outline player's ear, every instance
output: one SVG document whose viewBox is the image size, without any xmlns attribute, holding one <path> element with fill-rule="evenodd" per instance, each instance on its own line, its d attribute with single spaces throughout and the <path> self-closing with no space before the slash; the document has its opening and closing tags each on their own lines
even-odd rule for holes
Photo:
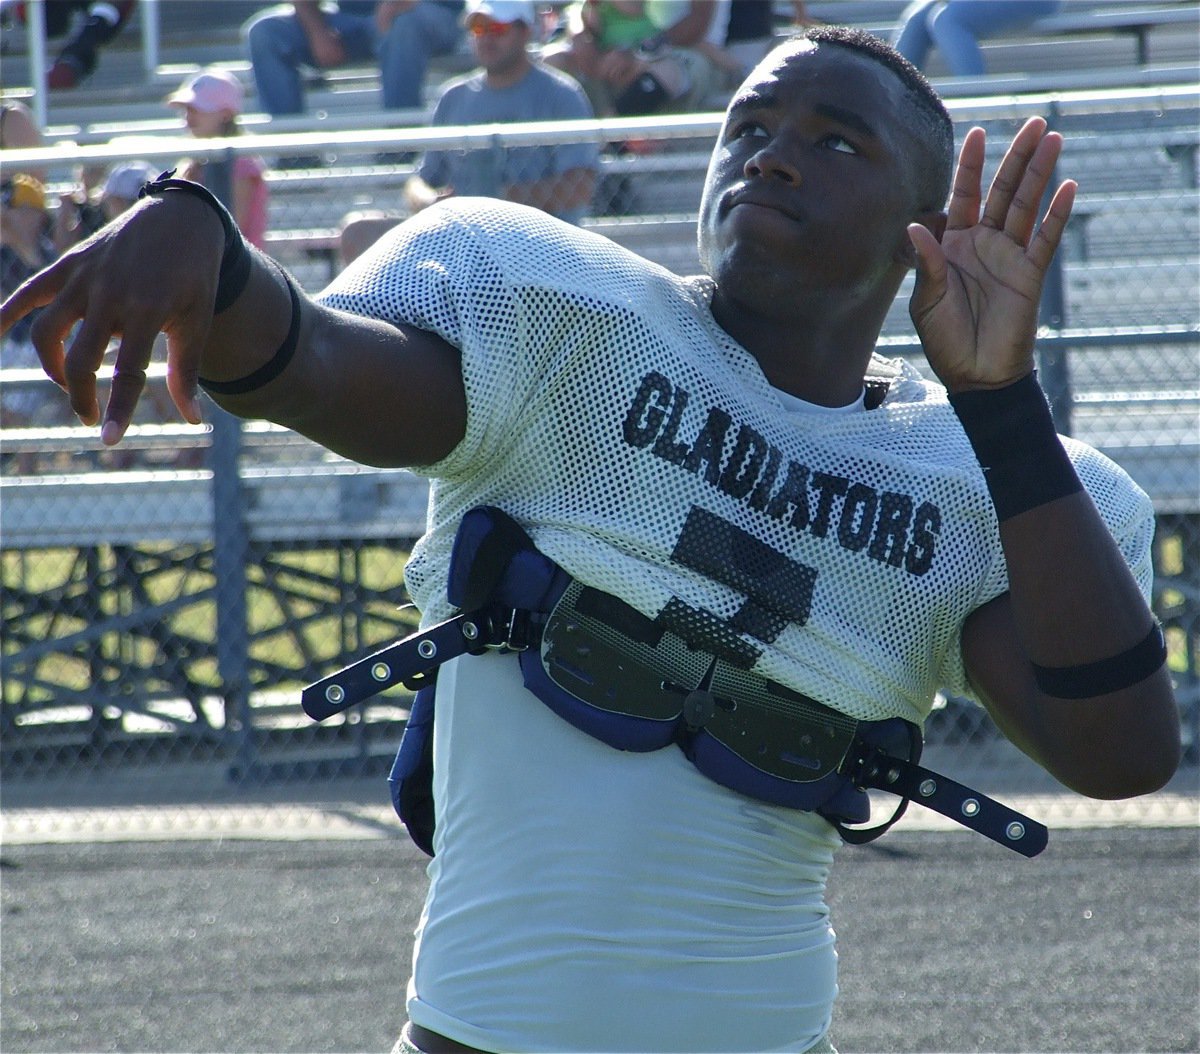
<svg viewBox="0 0 1200 1054">
<path fill-rule="evenodd" d="M 915 215 L 912 221 L 926 227 L 940 243 L 945 232 L 947 220 L 947 214 L 941 210 L 927 210 Z M 897 252 L 897 259 L 908 268 L 915 268 L 917 261 L 915 251 L 906 233 Z"/>
</svg>

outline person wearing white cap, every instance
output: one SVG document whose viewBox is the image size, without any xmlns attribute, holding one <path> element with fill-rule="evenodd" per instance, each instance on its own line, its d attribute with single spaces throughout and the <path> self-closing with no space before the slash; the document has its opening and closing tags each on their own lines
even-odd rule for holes
<svg viewBox="0 0 1200 1054">
<path fill-rule="evenodd" d="M 262 109 L 273 116 L 305 113 L 302 68 L 325 69 L 378 59 L 384 109 L 416 109 L 422 106 L 422 91 L 430 59 L 456 50 L 462 38 L 462 0 L 342 0 L 336 3 L 319 3 L 315 0 L 300 0 L 289 5 L 275 6 L 254 16 L 242 29 Z"/>
<path fill-rule="evenodd" d="M 471 0 L 464 21 L 481 68 L 448 83 L 441 94 L 432 119 L 434 127 L 592 118 L 593 112 L 585 93 L 572 77 L 535 61 L 530 49 L 539 28 L 537 5 L 527 0 Z M 577 224 L 592 202 L 599 162 L 599 147 L 590 141 L 521 147 L 496 146 L 468 151 L 447 149 L 429 151 L 405 187 L 405 201 L 412 213 L 453 195 L 495 197 L 535 207 Z M 342 258 L 347 264 L 400 220 L 397 216 L 374 212 L 349 214 L 344 224 L 341 241 Z"/>
<path fill-rule="evenodd" d="M 110 170 L 103 186 L 101 201 L 104 210 L 106 221 L 110 221 L 123 212 L 137 200 L 142 185 L 159 175 L 159 167 L 147 161 L 136 160 L 116 164 Z"/>
<path fill-rule="evenodd" d="M 230 208 L 247 239 L 255 246 L 262 247 L 267 227 L 267 210 L 269 191 L 265 179 L 266 164 L 261 157 L 238 152 L 229 163 L 224 157 L 207 160 L 184 159 L 178 166 L 177 175 L 205 185 Z M 220 67 L 208 67 L 188 79 L 165 100 L 167 105 L 182 110 L 188 131 L 199 140 L 240 135 L 241 130 L 238 120 L 244 105 L 244 88 L 236 76 Z"/>
<path fill-rule="evenodd" d="M 107 171 L 98 192 L 94 188 L 95 176 L 85 168 L 81 169 L 79 187 L 60 196 L 58 208 L 54 211 L 53 228 L 56 251 L 61 252 L 91 236 L 105 224 L 115 219 L 136 202 L 141 186 L 156 177 L 162 168 L 143 160 L 131 160 L 113 164 Z"/>
<path fill-rule="evenodd" d="M 522 0 L 477 0 L 469 4 L 465 23 L 481 68 L 448 84 L 440 97 L 431 124 L 438 126 L 592 118 L 593 112 L 584 92 L 575 80 L 534 60 L 529 50 L 539 28 L 536 5 Z M 414 211 L 451 194 L 498 197 L 536 207 L 572 222 L 578 222 L 591 202 L 598 165 L 598 148 L 594 143 L 581 143 L 459 151 L 429 151 L 405 194 Z"/>
</svg>

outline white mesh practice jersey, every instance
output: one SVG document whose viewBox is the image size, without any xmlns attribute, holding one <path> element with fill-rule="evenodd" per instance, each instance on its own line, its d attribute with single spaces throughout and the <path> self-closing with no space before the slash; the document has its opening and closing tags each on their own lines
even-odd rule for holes
<svg viewBox="0 0 1200 1054">
<path fill-rule="evenodd" d="M 680 278 L 599 237 L 529 209 L 488 200 L 452 199 L 402 224 L 328 289 L 323 300 L 336 308 L 433 331 L 461 350 L 468 409 L 466 437 L 443 462 L 420 469 L 432 478 L 429 528 L 408 565 L 408 586 L 427 623 L 449 617 L 445 588 L 450 549 L 462 512 L 481 503 L 499 506 L 524 524 L 540 549 L 585 584 L 615 595 L 695 644 L 710 644 L 755 671 L 855 717 L 925 719 L 937 689 L 969 695 L 960 652 L 960 631 L 967 614 L 1008 588 L 996 519 L 980 468 L 943 390 L 903 365 L 881 406 L 855 414 L 799 414 L 771 387 L 752 356 L 721 329 L 710 314 L 710 280 Z M 1090 447 L 1064 439 L 1076 468 L 1146 593 L 1149 589 L 1153 515 L 1148 499 L 1119 467 Z"/>
</svg>

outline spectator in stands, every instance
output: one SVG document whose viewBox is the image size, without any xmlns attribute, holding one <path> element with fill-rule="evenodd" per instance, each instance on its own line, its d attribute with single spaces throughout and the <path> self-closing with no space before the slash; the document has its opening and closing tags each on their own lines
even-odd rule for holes
<svg viewBox="0 0 1200 1054">
<path fill-rule="evenodd" d="M 312 0 L 298 0 L 294 4 L 268 9 L 247 23 L 244 34 L 261 105 L 272 116 L 299 114 L 305 110 L 301 68 L 325 69 L 378 59 L 381 72 L 384 109 L 416 109 L 422 107 L 422 90 L 430 58 L 454 51 L 462 39 L 460 19 L 464 0 L 346 0 L 327 6 Z"/>
<path fill-rule="evenodd" d="M 7 297 L 25 280 L 53 262 L 57 255 L 51 237 L 50 223 L 46 208 L 46 191 L 41 181 L 24 172 L 6 173 L 0 185 L 0 295 Z M 30 340 L 30 331 L 39 312 L 35 311 L 11 328 L 0 341 L 0 366 L 7 368 L 39 367 L 40 362 Z M 39 410 L 51 406 L 36 389 L 5 390 L 0 405 L 4 427 L 21 427 L 37 423 Z"/>
<path fill-rule="evenodd" d="M 161 167 L 141 160 L 116 163 L 109 168 L 98 193 L 93 193 L 84 178 L 74 191 L 62 195 L 53 222 L 55 248 L 59 253 L 89 237 L 103 226 L 120 215 L 136 202 L 141 186 L 158 175 Z"/>
<path fill-rule="evenodd" d="M 930 49 L 936 46 L 952 75 L 961 76 L 984 75 L 986 68 L 979 42 L 982 38 L 1019 27 L 1056 11 L 1061 5 L 1059 0 L 916 0 L 903 13 L 893 39 L 894 47 L 919 68 L 924 69 Z"/>
<path fill-rule="evenodd" d="M 540 28 L 536 4 L 522 0 L 471 0 L 465 22 L 480 68 L 445 85 L 431 122 L 436 126 L 591 118 L 593 113 L 585 93 L 570 76 L 535 61 L 530 49 Z M 429 151 L 405 189 L 406 204 L 413 213 L 451 195 L 490 196 L 537 207 L 570 222 L 579 222 L 592 201 L 598 168 L 598 145 L 585 142 L 565 144 Z M 344 262 L 352 260 L 402 217 L 361 213 L 348 216 L 342 232 L 341 249 Z"/>
<path fill-rule="evenodd" d="M 0 103 L 0 150 L 37 148 L 43 145 L 43 139 L 35 118 L 29 107 L 20 101 L 14 100 Z M 6 160 L 3 167 L 6 178 L 20 172 L 42 181 L 45 177 L 45 169 L 35 166 L 20 166 L 16 169 Z"/>
<path fill-rule="evenodd" d="M 96 69 L 99 49 L 112 40 L 127 24 L 136 5 L 136 0 L 108 0 L 104 2 L 90 2 L 86 0 L 52 0 L 38 6 L 44 12 L 46 37 L 51 40 L 67 38 L 47 73 L 47 86 L 52 91 L 76 87 Z M 31 5 L 24 3 L 3 3 L 4 16 L 14 11 L 18 20 L 25 23 Z"/>
<path fill-rule="evenodd" d="M 567 38 L 562 45 L 546 50 L 545 61 L 577 77 L 589 94 L 596 112 L 626 116 L 692 109 L 719 84 L 720 74 L 711 54 L 724 44 L 732 0 L 583 0 L 570 11 Z"/>
<path fill-rule="evenodd" d="M 239 152 L 231 161 L 221 158 L 182 161 L 177 170 L 177 176 L 204 184 L 230 208 L 247 239 L 261 249 L 267 226 L 267 211 L 269 192 L 265 179 L 266 165 L 260 157 Z M 195 138 L 206 139 L 237 136 L 241 131 L 238 119 L 243 107 L 244 92 L 240 81 L 229 72 L 216 67 L 209 67 L 187 81 L 166 100 L 167 105 L 183 110 L 188 130 Z"/>
<path fill-rule="evenodd" d="M 776 36 L 775 5 L 772 0 L 735 0 L 731 5 L 724 47 L 711 49 L 710 57 L 727 74 L 730 87 L 740 83 L 778 41 Z M 792 26 L 799 28 L 818 23 L 808 13 L 805 0 L 791 0 Z"/>
</svg>

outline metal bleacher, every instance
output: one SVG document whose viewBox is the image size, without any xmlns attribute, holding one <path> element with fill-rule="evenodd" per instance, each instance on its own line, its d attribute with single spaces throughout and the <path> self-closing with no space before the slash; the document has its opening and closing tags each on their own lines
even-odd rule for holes
<svg viewBox="0 0 1200 1054">
<path fill-rule="evenodd" d="M 323 676 L 332 657 L 395 634 L 400 621 L 377 610 L 400 589 L 367 581 L 356 554 L 365 540 L 401 549 L 422 529 L 426 485 L 417 476 L 354 466 L 273 425 L 244 425 L 228 450 L 228 421 L 202 429 L 146 420 L 130 430 L 124 460 L 100 448 L 92 430 L 60 424 L 0 431 L 0 552 L 4 557 L 5 758 L 26 743 L 72 744 L 120 734 L 104 713 L 137 711 L 181 733 L 198 720 L 200 696 L 218 696 L 244 728 L 297 720 L 294 704 L 262 703 L 260 688 Z M 1079 181 L 1080 195 L 1063 250 L 1061 299 L 1047 313 L 1044 355 L 1069 355 L 1070 430 L 1120 461 L 1146 487 L 1185 555 L 1163 579 L 1188 599 L 1176 618 L 1193 635 L 1200 603 L 1200 433 L 1200 190 L 1200 41 L 1197 4 L 1085 2 L 1039 28 L 986 43 L 987 77 L 949 79 L 934 61 L 929 71 L 961 129 L 977 123 L 988 129 L 992 164 L 1023 117 L 1041 112 L 1067 139 L 1059 174 Z M 308 117 L 273 121 L 258 111 L 237 30 L 260 0 L 143 0 L 136 21 L 104 52 L 98 72 L 80 89 L 47 97 L 46 150 L 33 156 L 48 169 L 52 191 L 70 187 L 80 162 L 103 164 L 133 155 L 159 160 L 246 150 L 274 161 L 290 155 L 320 155 L 314 168 L 272 167 L 269 250 L 314 292 L 336 271 L 335 234 L 343 214 L 357 208 L 396 209 L 411 163 L 380 162 L 380 153 L 416 153 L 433 144 L 591 135 L 601 144 L 636 138 L 653 148 L 605 157 L 602 185 L 612 193 L 583 225 L 680 274 L 698 271 L 694 220 L 721 99 L 709 113 L 578 126 L 438 130 L 437 140 L 426 126 L 427 112 L 388 115 L 380 111 L 375 70 L 330 71 L 310 85 Z M 239 74 L 249 91 L 244 136 L 215 145 L 181 138 L 161 99 L 188 74 L 214 61 Z M 213 632 L 188 634 L 178 672 L 162 673 L 174 647 L 162 629 L 182 606 L 229 602 L 218 581 L 244 582 L 272 594 L 281 615 L 265 626 L 245 626 L 240 660 Z M 897 0 L 848 0 L 808 5 L 818 19 L 850 22 L 886 36 L 905 4 Z M 0 78 L 5 96 L 31 99 L 31 69 L 20 33 L 6 32 Z M 70 573 L 39 589 L 30 564 L 48 549 L 72 551 L 98 584 L 93 590 Z M 907 315 L 907 284 L 884 325 L 884 346 L 922 363 Z M 328 649 L 307 643 L 315 604 L 337 609 L 338 631 Z M 46 386 L 36 371 L 0 370 L 0 388 Z M 145 595 L 150 574 L 171 574 L 186 582 L 169 597 Z M 335 571 L 297 570 L 297 553 L 334 552 Z M 440 80 L 464 68 L 461 54 L 437 65 L 426 89 L 432 103 Z M 147 68 L 141 18 L 158 17 L 156 61 Z M 40 715 L 82 703 L 89 709 L 81 723 L 44 721 Z M 292 665 L 265 656 L 268 644 L 284 635 L 299 657 Z M 217 575 L 226 545 L 245 562 L 238 574 Z M 357 759 L 379 746 L 358 738 L 346 748 Z M 174 461 L 180 447 L 201 451 L 202 460 Z M 218 485 L 225 470 L 236 478 L 232 493 Z M 396 712 L 388 711 L 384 739 L 395 732 Z M 181 697 L 192 701 L 181 719 L 172 709 Z M 1190 651 L 1188 675 L 1194 688 L 1197 657 Z M 241 535 L 221 541 L 231 518 Z M 114 645 L 114 626 L 135 643 Z M 81 688 L 79 665 L 94 672 Z"/>
</svg>

